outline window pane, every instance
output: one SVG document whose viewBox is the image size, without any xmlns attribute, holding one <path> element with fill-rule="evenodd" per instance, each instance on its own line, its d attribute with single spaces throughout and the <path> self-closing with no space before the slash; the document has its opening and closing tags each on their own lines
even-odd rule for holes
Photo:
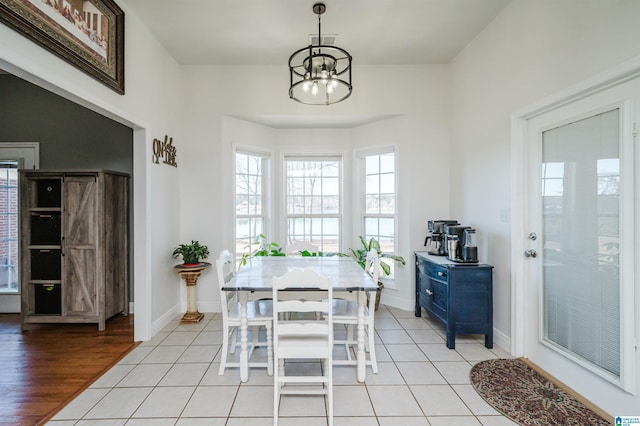
<svg viewBox="0 0 640 426">
<path fill-rule="evenodd" d="M 375 238 L 380 244 L 383 253 L 394 253 L 395 245 L 395 169 L 394 152 L 365 156 L 365 192 L 364 196 L 365 208 L 363 220 L 363 233 L 366 239 Z M 394 261 L 384 260 L 393 270 L 394 268 Z M 393 278 L 393 274 L 387 278 Z"/>
<path fill-rule="evenodd" d="M 263 204 L 265 205 L 263 189 L 263 181 L 268 159 L 262 156 L 235 152 L 235 215 L 236 259 L 239 260 L 243 254 L 248 254 L 257 247 L 258 236 L 264 232 Z"/>
<path fill-rule="evenodd" d="M 315 160 L 287 158 L 285 162 L 287 189 L 286 195 L 288 231 L 287 241 L 302 240 L 309 241 L 319 246 L 320 250 L 326 252 L 328 247 L 334 247 L 337 252 L 340 240 L 341 186 L 340 161 L 331 160 Z"/>
<path fill-rule="evenodd" d="M 388 154 L 384 154 L 380 156 L 380 173 L 393 173 L 395 170 L 394 156 L 393 152 Z"/>
</svg>

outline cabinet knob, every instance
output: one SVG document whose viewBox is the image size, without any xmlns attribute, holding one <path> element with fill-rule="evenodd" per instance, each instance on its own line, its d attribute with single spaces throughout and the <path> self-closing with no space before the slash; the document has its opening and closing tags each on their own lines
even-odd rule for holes
<svg viewBox="0 0 640 426">
<path fill-rule="evenodd" d="M 426 294 L 430 296 L 433 295 L 433 291 L 432 291 L 428 289 L 424 290 L 426 291 Z"/>
<path fill-rule="evenodd" d="M 437 275 L 441 277 L 444 275 L 444 272 L 440 271 L 439 272 L 438 270 Z"/>
</svg>

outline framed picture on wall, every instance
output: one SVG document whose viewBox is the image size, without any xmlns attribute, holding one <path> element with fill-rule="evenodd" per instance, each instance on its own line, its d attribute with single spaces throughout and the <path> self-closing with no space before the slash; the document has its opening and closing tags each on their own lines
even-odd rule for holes
<svg viewBox="0 0 640 426">
<path fill-rule="evenodd" d="M 124 94 L 124 13 L 113 0 L 0 0 L 0 21 L 24 35 L 98 80 L 120 94 Z"/>
</svg>

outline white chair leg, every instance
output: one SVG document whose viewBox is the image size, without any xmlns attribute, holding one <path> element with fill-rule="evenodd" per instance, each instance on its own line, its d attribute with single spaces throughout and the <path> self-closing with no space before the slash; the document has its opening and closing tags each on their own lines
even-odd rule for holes
<svg viewBox="0 0 640 426">
<path fill-rule="evenodd" d="M 375 333 L 374 329 L 373 324 L 370 324 L 368 328 L 368 337 L 367 341 L 369 348 L 369 355 L 371 363 L 372 370 L 374 374 L 378 374 L 378 368 L 376 355 L 375 348 Z"/>
<path fill-rule="evenodd" d="M 234 343 L 231 346 L 230 354 L 231 353 L 235 353 L 236 347 L 237 345 L 238 347 L 238 343 L 237 341 L 238 335 L 237 330 L 238 332 L 238 327 L 233 327 L 231 334 L 228 339 Z"/>
<path fill-rule="evenodd" d="M 217 375 L 223 375 L 225 371 L 227 359 L 227 354 L 229 349 L 228 345 L 230 336 L 229 335 L 229 328 L 225 327 L 223 331 L 223 342 L 221 350 L 221 354 L 220 367 Z M 235 348 L 235 341 L 232 347 Z"/>
<path fill-rule="evenodd" d="M 267 349 L 267 374 L 271 377 L 274 373 L 273 347 L 272 338 L 272 330 L 271 326 L 266 326 Z"/>
</svg>

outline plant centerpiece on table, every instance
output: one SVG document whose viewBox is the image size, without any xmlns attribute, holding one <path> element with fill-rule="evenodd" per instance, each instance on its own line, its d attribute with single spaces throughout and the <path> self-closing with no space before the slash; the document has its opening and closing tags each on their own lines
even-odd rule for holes
<svg viewBox="0 0 640 426">
<path fill-rule="evenodd" d="M 208 246 L 202 245 L 197 241 L 192 240 L 190 244 L 180 244 L 173 252 L 173 257 L 177 258 L 182 255 L 184 266 L 192 266 L 200 264 L 201 259 L 204 259 L 208 257 L 209 253 Z"/>
<path fill-rule="evenodd" d="M 248 253 L 244 253 L 238 264 L 238 269 L 245 265 L 251 257 L 260 256 L 286 256 L 286 253 L 282 249 L 280 245 L 274 242 L 268 242 L 266 236 L 263 234 L 259 234 L 254 242 L 245 247 L 251 248 L 252 246 L 257 244 L 259 246 L 253 251 Z"/>
<path fill-rule="evenodd" d="M 364 237 L 360 236 L 361 248 L 357 249 L 350 248 L 351 253 L 358 264 L 365 270 L 366 264 L 366 259 L 367 255 L 371 249 L 375 249 L 381 259 L 380 262 L 380 267 L 385 276 L 389 276 L 391 272 L 391 266 L 382 260 L 384 258 L 391 259 L 398 262 L 406 266 L 406 262 L 402 256 L 382 252 L 378 241 L 373 237 L 367 242 Z M 376 311 L 378 308 L 382 289 L 384 288 L 384 284 L 380 281 L 377 282 L 378 288 L 376 295 Z"/>
</svg>

